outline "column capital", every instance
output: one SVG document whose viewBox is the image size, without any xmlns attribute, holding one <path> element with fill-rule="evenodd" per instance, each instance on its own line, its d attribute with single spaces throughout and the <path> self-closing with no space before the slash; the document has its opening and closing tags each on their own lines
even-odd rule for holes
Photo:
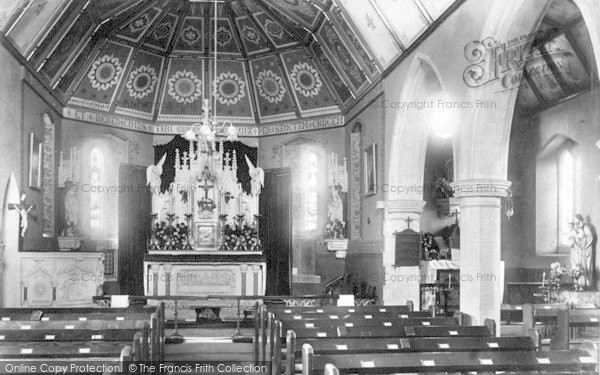
<svg viewBox="0 0 600 375">
<path fill-rule="evenodd" d="M 425 206 L 426 202 L 422 200 L 413 200 L 395 200 L 377 201 L 377 209 L 382 209 L 386 213 L 414 213 L 418 214 L 422 213 Z"/>
<path fill-rule="evenodd" d="M 498 179 L 473 179 L 469 180 L 462 180 L 451 183 L 454 189 L 454 198 L 475 197 L 502 198 L 507 197 L 507 193 L 512 183 L 510 181 Z"/>
</svg>

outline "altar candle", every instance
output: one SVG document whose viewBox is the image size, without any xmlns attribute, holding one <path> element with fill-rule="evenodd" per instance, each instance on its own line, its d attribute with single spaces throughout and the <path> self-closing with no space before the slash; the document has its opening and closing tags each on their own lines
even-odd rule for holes
<svg viewBox="0 0 600 375">
<path fill-rule="evenodd" d="M 545 285 L 545 277 L 546 273 L 544 272 L 543 274 L 542 287 L 546 286 Z"/>
</svg>

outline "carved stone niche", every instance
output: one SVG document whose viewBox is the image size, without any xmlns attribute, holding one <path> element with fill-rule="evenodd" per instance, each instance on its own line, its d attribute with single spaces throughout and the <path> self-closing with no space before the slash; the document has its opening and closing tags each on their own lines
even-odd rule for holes
<svg viewBox="0 0 600 375">
<path fill-rule="evenodd" d="M 417 266 L 420 264 L 421 244 L 421 237 L 420 233 L 410 229 L 403 230 L 405 231 L 395 233 L 395 266 Z"/>
</svg>

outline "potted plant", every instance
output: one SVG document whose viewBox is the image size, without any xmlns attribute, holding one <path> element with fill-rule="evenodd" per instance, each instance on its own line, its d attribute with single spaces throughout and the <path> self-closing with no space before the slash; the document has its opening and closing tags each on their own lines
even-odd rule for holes
<svg viewBox="0 0 600 375">
<path fill-rule="evenodd" d="M 330 218 L 325 227 L 325 240 L 328 251 L 336 251 L 336 258 L 345 258 L 348 247 L 348 239 L 344 236 L 345 227 L 346 223 L 337 219 L 331 220 Z"/>
<path fill-rule="evenodd" d="M 436 204 L 440 209 L 440 213 L 443 215 L 448 215 L 451 210 L 451 206 L 454 195 L 454 189 L 451 185 L 449 181 L 444 177 L 439 177 L 434 180 L 432 187 L 432 191 Z"/>
</svg>

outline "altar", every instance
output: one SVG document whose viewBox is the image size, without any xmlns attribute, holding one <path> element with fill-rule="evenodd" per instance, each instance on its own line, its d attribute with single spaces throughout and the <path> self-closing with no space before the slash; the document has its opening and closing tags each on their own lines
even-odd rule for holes
<svg viewBox="0 0 600 375">
<path fill-rule="evenodd" d="M 156 156 L 157 163 L 147 168 L 147 181 L 152 193 L 152 226 L 147 251 L 144 258 L 144 291 L 146 296 L 198 296 L 198 304 L 205 303 L 208 295 L 224 301 L 233 296 L 261 296 L 265 294 L 266 270 L 258 228 L 259 224 L 258 207 L 264 179 L 264 171 L 256 165 L 257 154 L 255 150 L 238 141 L 236 137 L 216 140 L 214 134 L 210 132 L 210 122 L 208 116 L 208 103 L 205 101 L 203 122 L 175 141 L 177 146 L 162 149 Z"/>
<path fill-rule="evenodd" d="M 213 296 L 261 296 L 265 294 L 266 271 L 266 264 L 263 259 L 261 253 L 223 253 L 219 252 L 201 253 L 164 251 L 155 251 L 146 255 L 144 261 L 144 288 L 146 296 L 196 296 L 200 297 Z"/>
</svg>

